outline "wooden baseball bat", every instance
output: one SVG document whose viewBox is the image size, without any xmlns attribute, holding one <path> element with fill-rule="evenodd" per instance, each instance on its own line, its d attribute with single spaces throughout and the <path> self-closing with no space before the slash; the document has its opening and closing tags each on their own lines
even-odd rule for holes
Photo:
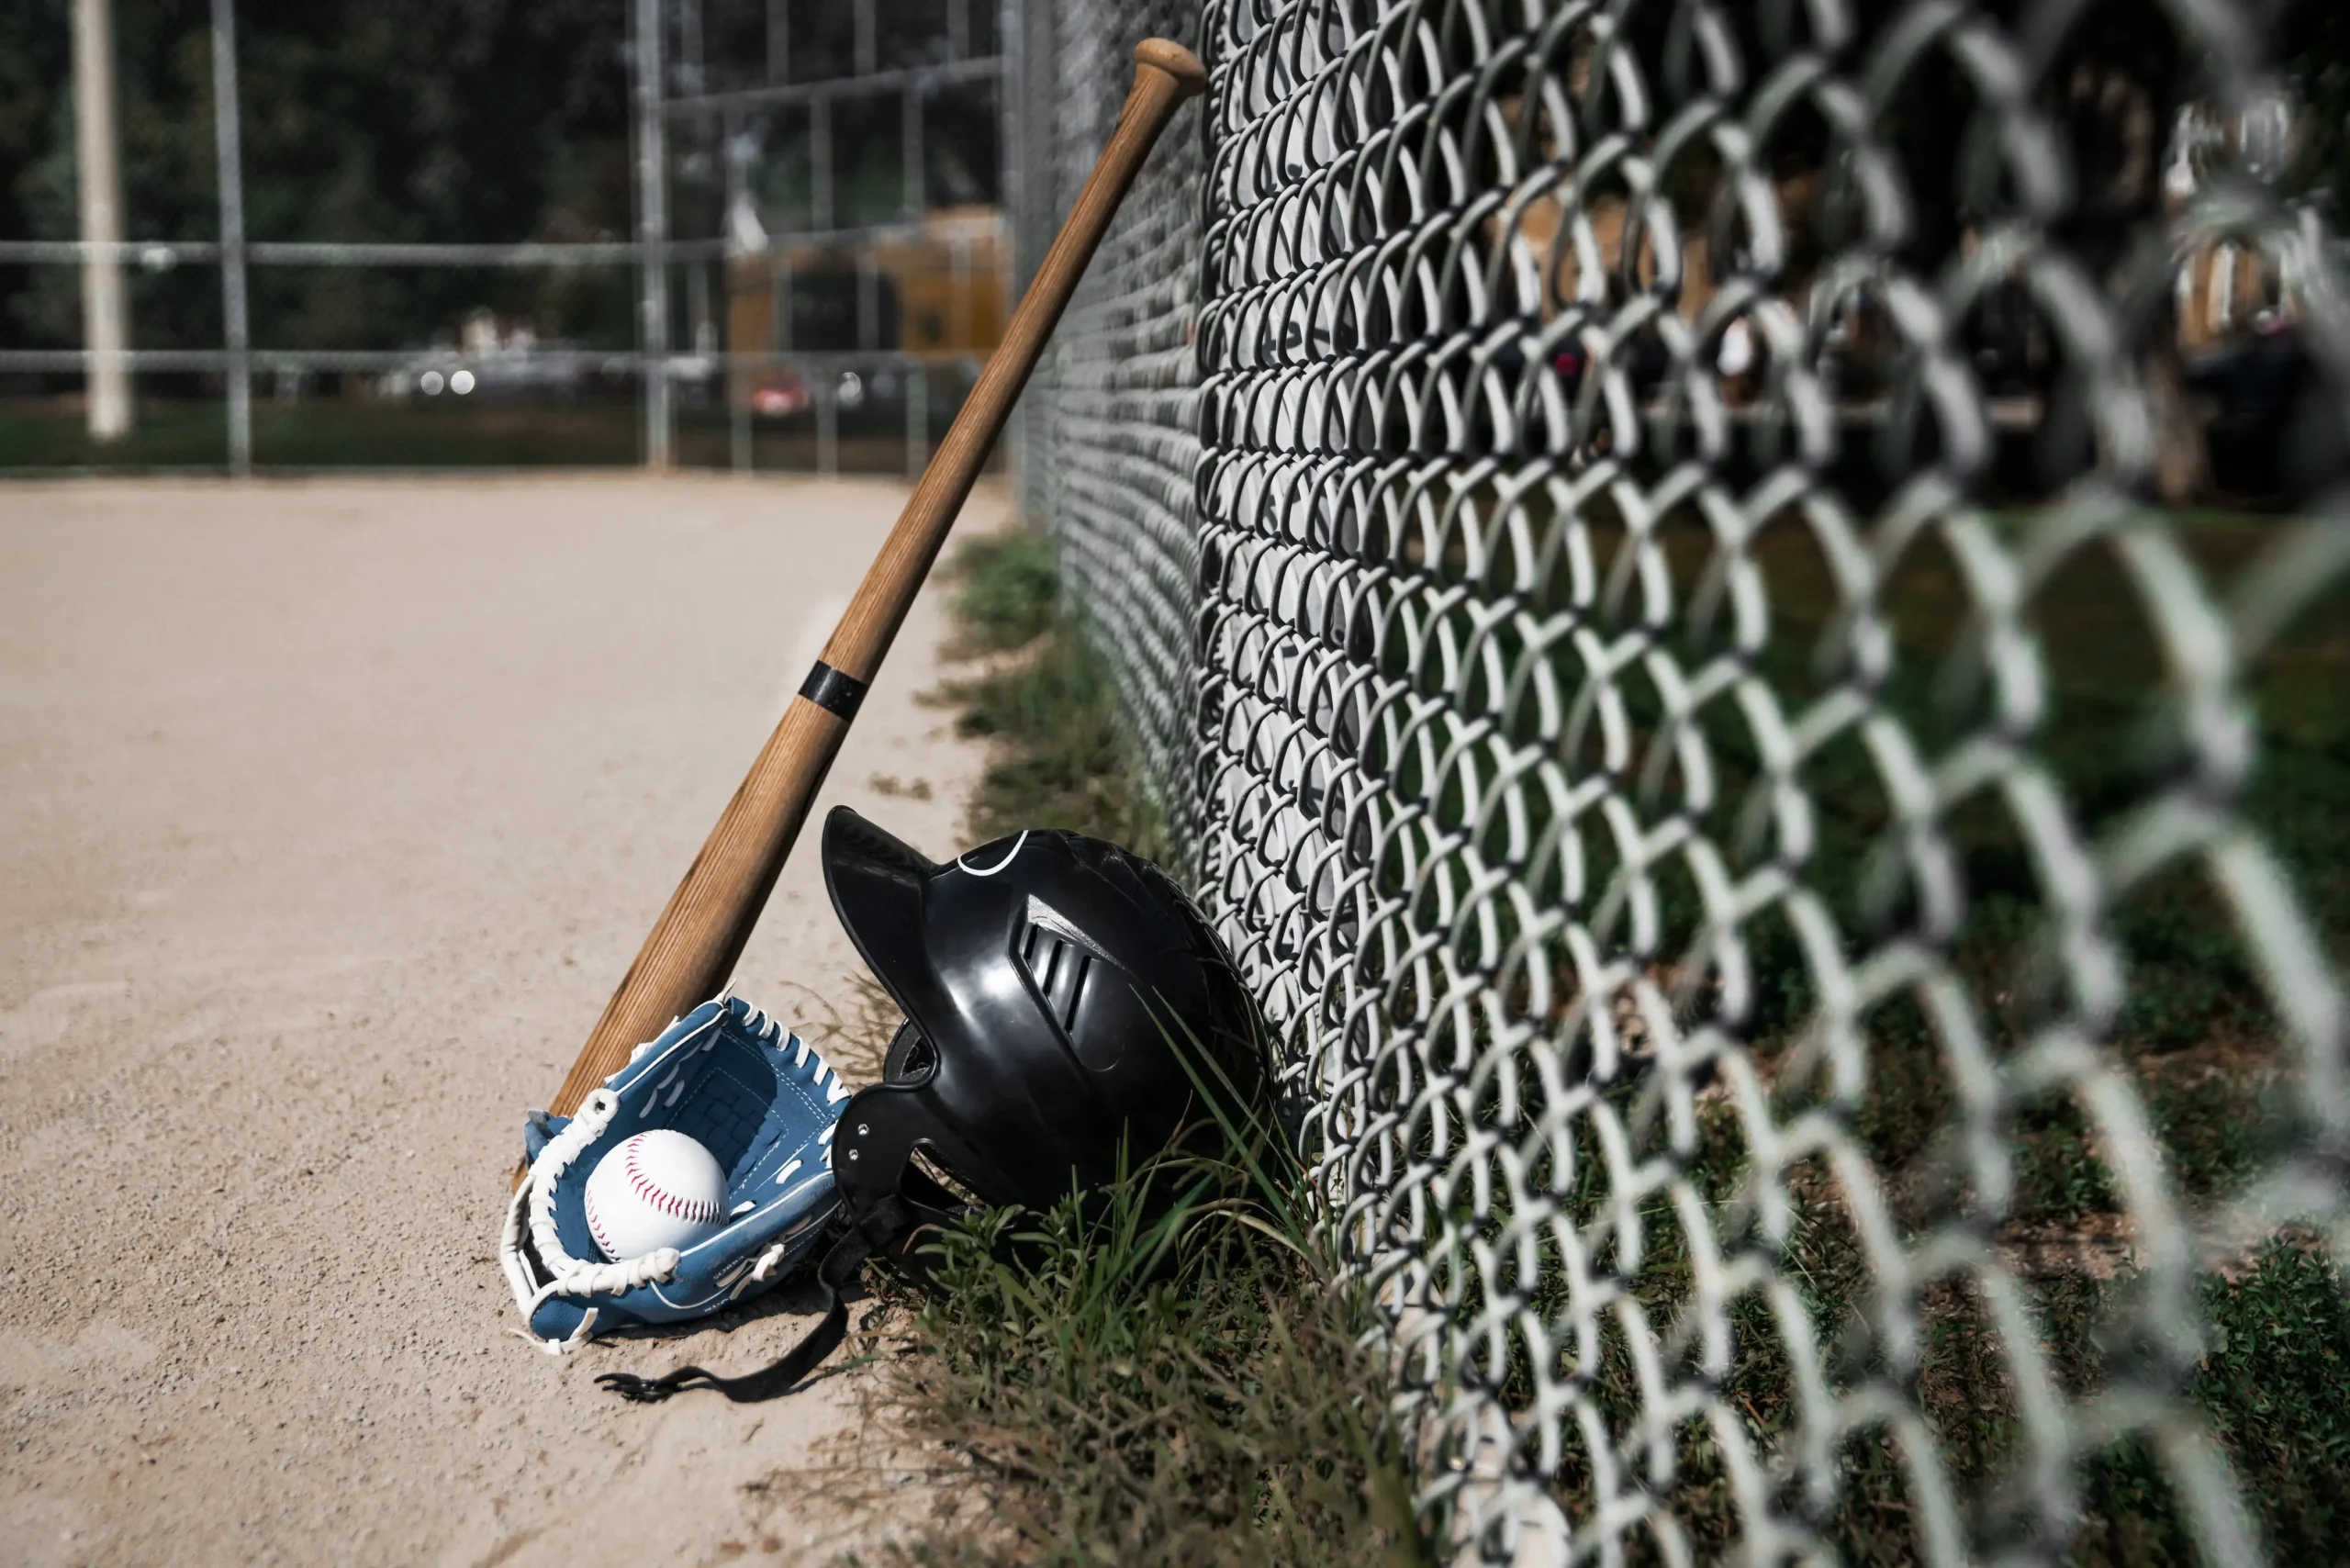
<svg viewBox="0 0 2350 1568">
<path fill-rule="evenodd" d="M 855 714 L 1016 399 L 1113 216 L 1150 151 L 1181 103 L 1205 89 L 1206 72 L 1192 52 L 1168 39 L 1150 39 L 1136 47 L 1136 77 L 1113 132 L 1012 319 L 798 696 L 794 698 L 644 942 L 549 1108 L 570 1115 L 597 1085 L 626 1064 L 633 1047 L 725 986 Z"/>
</svg>

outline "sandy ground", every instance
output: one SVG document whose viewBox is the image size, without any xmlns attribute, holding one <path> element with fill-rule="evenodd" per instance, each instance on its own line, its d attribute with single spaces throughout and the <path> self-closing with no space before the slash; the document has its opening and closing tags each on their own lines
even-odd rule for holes
<svg viewBox="0 0 2350 1568">
<path fill-rule="evenodd" d="M 786 1470 L 849 1421 L 845 1376 L 780 1404 L 737 1407 L 710 1394 L 631 1407 L 592 1385 L 599 1370 L 759 1364 L 811 1322 L 806 1290 L 690 1338 L 599 1345 L 561 1362 L 526 1346 L 492 1254 L 523 1108 L 545 1099 L 858 579 L 903 493 L 889 484 L 629 477 L 0 486 L 0 1562 L 567 1564 L 824 1560 L 837 1535 Z M 817 806 L 845 800 L 934 852 L 951 851 L 979 756 L 914 696 L 936 684 L 943 594 L 920 601 Z M 811 832 L 738 970 L 739 992 L 793 1020 L 850 1004 L 856 961 L 825 902 Z M 1001 520 L 1005 497 L 983 489 L 964 528 Z"/>
</svg>

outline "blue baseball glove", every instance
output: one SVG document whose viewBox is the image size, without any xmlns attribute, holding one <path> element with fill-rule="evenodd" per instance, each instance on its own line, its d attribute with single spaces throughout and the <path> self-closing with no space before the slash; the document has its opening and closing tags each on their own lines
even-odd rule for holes
<svg viewBox="0 0 2350 1568">
<path fill-rule="evenodd" d="M 731 996 L 701 1004 L 649 1043 L 566 1119 L 533 1111 L 524 1132 L 530 1170 L 509 1211 L 499 1257 L 532 1338 L 554 1353 L 615 1325 L 665 1324 L 701 1316 L 773 1287 L 814 1248 L 838 1208 L 831 1156 L 832 1137 L 849 1089 L 811 1047 L 755 1008 Z M 717 1234 L 686 1250 L 663 1248 L 633 1259 L 607 1262 L 591 1237 L 583 1202 L 588 1178 L 602 1157 L 624 1139 L 649 1128 L 672 1128 L 702 1143 L 727 1174 L 728 1222 Z"/>
</svg>

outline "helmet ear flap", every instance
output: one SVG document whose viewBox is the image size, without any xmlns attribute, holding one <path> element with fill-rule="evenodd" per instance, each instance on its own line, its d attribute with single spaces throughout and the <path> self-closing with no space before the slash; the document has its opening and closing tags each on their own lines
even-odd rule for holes
<svg viewBox="0 0 2350 1568">
<path fill-rule="evenodd" d="M 920 1098 L 922 1082 L 883 1082 L 858 1092 L 845 1107 L 834 1140 L 833 1164 L 848 1215 L 873 1252 L 918 1282 L 927 1276 L 926 1232 L 951 1224 L 965 1208 L 961 1199 L 923 1170 L 916 1155 L 937 1143 L 938 1126 Z M 910 1041 L 930 1048 L 909 1026 L 890 1048 L 894 1059 L 901 1045 Z"/>
</svg>

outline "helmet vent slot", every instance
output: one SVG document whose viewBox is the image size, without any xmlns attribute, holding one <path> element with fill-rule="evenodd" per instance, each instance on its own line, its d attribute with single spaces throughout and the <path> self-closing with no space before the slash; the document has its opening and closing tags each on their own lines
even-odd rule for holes
<svg viewBox="0 0 2350 1568">
<path fill-rule="evenodd" d="M 1064 1030 L 1073 1030 L 1085 981 L 1092 962 L 1092 954 L 1044 925 L 1032 923 L 1025 929 L 1018 952 L 1020 961 L 1049 1011 Z"/>
</svg>

